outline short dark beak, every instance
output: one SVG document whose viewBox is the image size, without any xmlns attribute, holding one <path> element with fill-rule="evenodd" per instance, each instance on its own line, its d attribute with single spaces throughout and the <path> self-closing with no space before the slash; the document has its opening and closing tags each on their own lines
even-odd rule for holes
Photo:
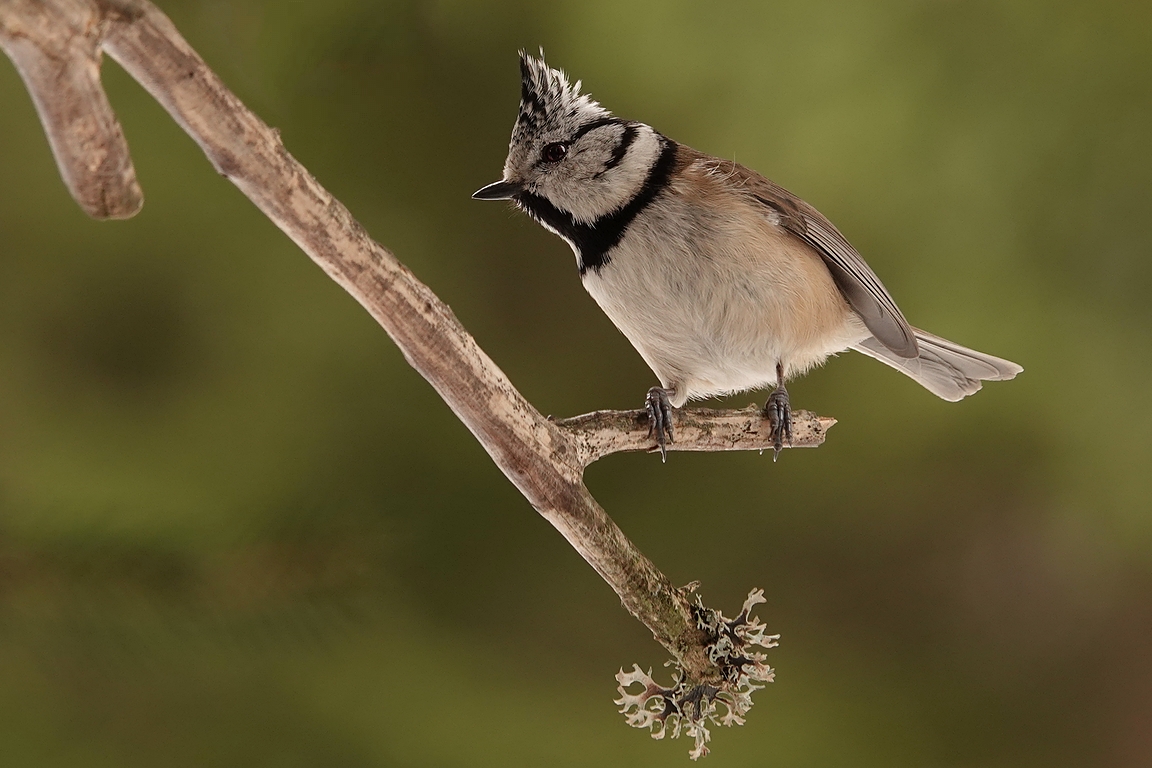
<svg viewBox="0 0 1152 768">
<path fill-rule="evenodd" d="M 522 185 L 516 182 L 498 181 L 484 187 L 473 193 L 472 198 L 480 200 L 505 200 L 510 199 L 523 189 Z"/>
</svg>

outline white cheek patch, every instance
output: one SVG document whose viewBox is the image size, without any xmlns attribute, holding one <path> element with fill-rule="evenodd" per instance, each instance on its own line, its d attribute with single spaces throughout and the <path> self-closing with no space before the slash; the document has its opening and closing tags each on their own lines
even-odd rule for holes
<svg viewBox="0 0 1152 768">
<path fill-rule="evenodd" d="M 614 145 L 606 146 L 603 152 L 587 151 L 573 157 L 576 172 L 567 178 L 541 179 L 540 192 L 559 208 L 568 212 L 580 223 L 589 224 L 624 207 L 640 192 L 660 154 L 661 144 L 658 136 L 649 126 L 635 125 L 636 135 L 619 162 L 609 168 L 613 148 L 623 140 L 624 130 L 619 131 Z"/>
</svg>

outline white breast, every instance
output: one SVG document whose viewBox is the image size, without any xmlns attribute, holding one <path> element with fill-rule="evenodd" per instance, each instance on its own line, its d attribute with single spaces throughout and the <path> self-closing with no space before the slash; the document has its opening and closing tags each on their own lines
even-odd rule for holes
<svg viewBox="0 0 1152 768">
<path fill-rule="evenodd" d="M 777 361 L 784 363 L 786 376 L 796 375 L 871 335 L 844 300 L 818 254 L 770 221 L 767 212 L 742 194 L 698 183 L 685 173 L 635 219 L 601 270 L 585 272 L 583 282 L 589 293 L 644 358 L 666 388 L 673 390 L 672 405 L 679 407 L 692 398 L 766 387 L 775 383 Z"/>
</svg>

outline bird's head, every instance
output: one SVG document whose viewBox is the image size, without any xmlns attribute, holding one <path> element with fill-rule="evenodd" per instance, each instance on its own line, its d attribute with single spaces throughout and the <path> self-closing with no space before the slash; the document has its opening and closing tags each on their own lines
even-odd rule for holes
<svg viewBox="0 0 1152 768">
<path fill-rule="evenodd" d="M 542 58 L 520 52 L 521 102 L 501 180 L 477 191 L 472 197 L 485 200 L 513 199 L 532 214 L 530 197 L 538 198 L 581 223 L 591 223 L 625 205 L 643 183 L 660 150 L 660 136 L 647 126 L 617 118 L 586 94 L 580 94 L 581 82 L 571 83 L 563 71 L 549 67 Z"/>
</svg>

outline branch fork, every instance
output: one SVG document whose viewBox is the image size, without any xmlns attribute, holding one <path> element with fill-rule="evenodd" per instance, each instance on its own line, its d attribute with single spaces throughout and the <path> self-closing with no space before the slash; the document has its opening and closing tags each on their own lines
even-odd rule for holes
<svg viewBox="0 0 1152 768">
<path fill-rule="evenodd" d="M 772 648 L 776 642 L 748 612 L 764 597 L 755 590 L 736 619 L 729 620 L 676 587 L 628 539 L 585 488 L 582 475 L 589 464 L 613 452 L 655 450 L 643 411 L 602 411 L 559 421 L 544 417 L 516 389 L 440 299 L 385 248 L 371 239 L 352 214 L 288 153 L 277 134 L 232 94 L 160 10 L 146 0 L 0 0 L 0 46 L 14 63 L 29 90 L 67 188 L 84 211 L 96 219 L 130 218 L 144 201 L 124 136 L 99 80 L 102 55 L 106 52 L 149 92 L 201 147 L 209 161 L 325 271 L 368 311 L 484 447 L 504 474 L 616 592 L 623 604 L 671 654 L 676 681 L 665 689 L 638 668 L 619 674 L 620 705 L 630 724 L 652 729 L 655 737 L 683 732 L 694 738 L 693 758 L 707 753 L 708 724 L 740 725 L 751 704 L 751 693 L 773 678 L 761 652 L 750 647 Z M 759 408 L 737 410 L 681 409 L 673 413 L 676 442 L 667 446 L 672 451 L 764 450 L 772 448 L 769 423 Z M 792 446 L 819 446 L 834 420 L 796 411 Z M 638 683 L 645 688 L 639 695 L 626 692 Z"/>
</svg>

